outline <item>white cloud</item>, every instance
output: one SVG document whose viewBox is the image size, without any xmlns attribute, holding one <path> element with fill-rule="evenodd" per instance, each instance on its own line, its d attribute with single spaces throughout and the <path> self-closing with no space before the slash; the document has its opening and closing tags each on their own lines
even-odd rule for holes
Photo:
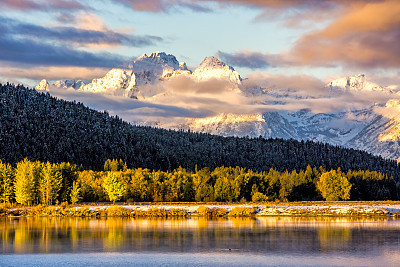
<svg viewBox="0 0 400 267">
<path fill-rule="evenodd" d="M 149 84 L 138 88 L 146 98 L 139 100 L 124 97 L 84 92 L 70 89 L 51 88 L 51 94 L 64 99 L 79 101 L 97 110 L 107 110 L 110 114 L 118 116 L 129 122 L 142 121 L 161 121 L 165 126 L 169 122 L 174 125 L 185 122 L 186 118 L 203 118 L 217 115 L 221 113 L 246 114 L 253 114 L 283 110 L 296 111 L 302 109 L 308 109 L 315 113 L 364 108 L 379 103 L 383 104 L 391 98 L 400 98 L 396 95 L 379 91 L 363 92 L 338 92 L 332 93 L 325 87 L 325 83 L 315 78 L 308 76 L 291 76 L 256 74 L 243 81 L 242 90 L 247 90 L 253 88 L 257 85 L 267 88 L 270 93 L 252 96 L 247 95 L 238 90 L 238 88 L 227 81 L 213 79 L 206 81 L 196 81 L 187 76 L 183 76 L 166 80 L 155 85 Z M 285 90 L 289 88 L 294 90 Z"/>
</svg>

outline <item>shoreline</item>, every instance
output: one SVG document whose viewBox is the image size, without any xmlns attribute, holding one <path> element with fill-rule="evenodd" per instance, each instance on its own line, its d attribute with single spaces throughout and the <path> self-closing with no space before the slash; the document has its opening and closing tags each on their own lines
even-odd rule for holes
<svg viewBox="0 0 400 267">
<path fill-rule="evenodd" d="M 305 202 L 283 203 L 261 203 L 257 204 L 253 203 L 244 204 L 218 203 L 203 204 L 193 203 L 173 203 L 169 204 L 163 203 L 142 203 L 137 205 L 122 203 L 113 205 L 101 203 L 71 205 L 39 206 L 8 208 L 0 206 L 0 217 L 35 216 L 54 216 L 77 217 L 111 217 L 115 216 L 124 217 L 190 217 L 194 216 L 217 217 L 261 217 L 266 216 L 319 217 L 323 216 L 330 217 L 347 217 L 378 216 L 393 217 L 398 218 L 400 215 L 400 202 L 367 202 Z"/>
</svg>

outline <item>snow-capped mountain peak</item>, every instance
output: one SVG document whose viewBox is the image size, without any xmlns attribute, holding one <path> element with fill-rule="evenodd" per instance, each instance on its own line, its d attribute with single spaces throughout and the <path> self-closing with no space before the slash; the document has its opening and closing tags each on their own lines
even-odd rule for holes
<svg viewBox="0 0 400 267">
<path fill-rule="evenodd" d="M 164 52 L 154 52 L 149 55 L 145 54 L 132 61 L 129 67 L 136 75 L 136 86 L 143 84 L 152 83 L 158 81 L 159 79 L 166 78 L 178 75 L 184 73 L 191 73 L 187 68 L 185 63 L 181 64 L 179 62 L 174 55 L 168 54 Z"/>
<path fill-rule="evenodd" d="M 42 79 L 39 83 L 35 88 L 36 90 L 41 91 L 49 91 L 49 84 L 47 80 L 46 79 Z"/>
<path fill-rule="evenodd" d="M 156 83 L 163 79 L 165 79 L 183 74 L 192 74 L 187 68 L 186 63 L 179 63 L 175 56 L 164 52 L 154 52 L 149 55 L 145 54 L 137 58 L 130 63 L 127 69 L 111 69 L 103 78 L 95 79 L 89 84 L 81 88 L 85 91 L 98 92 L 135 98 L 142 98 L 149 94 L 140 90 L 141 85 Z"/>
<path fill-rule="evenodd" d="M 165 67 L 170 67 L 174 69 L 175 70 L 182 68 L 181 67 L 179 62 L 174 55 L 168 54 L 164 52 L 154 52 L 149 55 L 145 54 L 144 54 L 136 59 L 130 64 L 129 68 L 142 70 L 143 67 L 149 67 L 149 65 L 157 65 Z"/>
<path fill-rule="evenodd" d="M 71 87 L 75 89 L 76 90 L 80 89 L 81 87 L 85 86 L 85 83 L 83 81 L 79 80 L 59 80 L 54 83 L 55 86 L 61 88 L 69 88 Z"/>
<path fill-rule="evenodd" d="M 191 75 L 191 72 L 188 70 L 185 62 L 180 63 L 175 56 L 164 52 L 154 52 L 149 55 L 145 54 L 137 58 L 130 63 L 127 68 L 115 68 L 110 70 L 104 77 L 93 79 L 90 83 L 85 85 L 82 81 L 68 80 L 62 80 L 55 82 L 54 86 L 61 88 L 69 88 L 71 87 L 77 90 L 121 96 L 124 96 L 134 98 L 148 96 L 148 94 L 140 91 L 140 85 L 156 83 L 162 80 L 184 74 L 185 75 Z M 39 83 L 36 88 L 38 90 L 49 90 L 49 83 L 45 80 Z"/>
<path fill-rule="evenodd" d="M 211 56 L 212 57 L 206 57 L 196 70 L 193 72 L 193 76 L 199 80 L 207 80 L 212 78 L 223 79 L 227 79 L 235 84 L 241 84 L 242 79 L 239 74 L 239 73 L 235 71 L 233 67 L 227 65 L 215 57 Z"/>
<path fill-rule="evenodd" d="M 134 97 L 133 93 L 136 86 L 136 79 L 135 74 L 132 70 L 126 69 L 120 69 L 116 68 L 109 71 L 104 77 L 92 80 L 92 82 L 86 85 L 81 87 L 81 91 L 86 91 L 100 93 L 105 93 L 115 95 L 130 97 Z"/>
<path fill-rule="evenodd" d="M 221 69 L 228 65 L 226 65 L 226 64 L 213 56 L 209 56 L 211 57 L 206 57 L 201 63 L 199 66 L 199 68 L 206 68 L 210 69 L 221 68 Z M 232 70 L 234 70 L 233 67 L 227 66 Z"/>
<path fill-rule="evenodd" d="M 330 82 L 327 86 L 329 87 L 332 92 L 339 91 L 383 91 L 384 89 L 375 83 L 369 82 L 365 74 L 360 74 L 350 77 L 346 77 L 340 78 Z"/>
</svg>

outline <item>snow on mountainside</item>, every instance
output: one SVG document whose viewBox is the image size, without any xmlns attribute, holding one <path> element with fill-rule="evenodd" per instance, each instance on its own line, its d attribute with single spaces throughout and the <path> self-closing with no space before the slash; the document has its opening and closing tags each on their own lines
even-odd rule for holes
<svg viewBox="0 0 400 267">
<path fill-rule="evenodd" d="M 47 80 L 46 79 L 42 79 L 44 80 L 41 80 L 39 84 L 35 87 L 36 90 L 41 91 L 49 91 L 49 84 Z"/>
<path fill-rule="evenodd" d="M 389 126 L 385 133 L 380 134 L 379 138 L 377 138 L 381 141 L 399 141 L 400 139 L 400 101 L 398 100 L 391 100 L 386 103 L 386 108 L 382 114 L 384 117 L 390 120 L 388 126 Z"/>
<path fill-rule="evenodd" d="M 110 70 L 104 77 L 93 79 L 90 83 L 86 84 L 79 80 L 63 80 L 57 81 L 52 85 L 59 88 L 73 88 L 77 90 L 95 93 L 100 93 L 109 95 L 130 97 L 131 98 L 143 98 L 143 95 L 140 90 L 140 86 L 151 83 L 156 83 L 161 80 L 183 74 L 189 75 L 192 73 L 188 69 L 185 62 L 179 62 L 175 56 L 167 54 L 163 52 L 156 52 L 149 55 L 144 54 L 136 59 L 129 63 L 127 68 L 115 68 Z M 36 86 L 38 90 L 49 90 L 49 85 L 46 81 L 42 82 Z"/>
<path fill-rule="evenodd" d="M 84 86 L 86 84 L 83 81 L 79 80 L 59 80 L 54 83 L 55 86 L 61 88 L 67 88 L 71 87 L 77 90 Z"/>
<path fill-rule="evenodd" d="M 338 111 L 336 112 L 320 113 L 316 114 L 308 110 L 302 110 L 294 112 L 281 111 L 280 115 L 287 119 L 296 130 L 296 132 L 301 139 L 306 140 L 312 140 L 320 142 L 343 146 L 351 146 L 347 143 L 352 139 L 364 128 L 376 119 L 377 115 L 373 111 L 373 107 L 359 110 Z"/>
<path fill-rule="evenodd" d="M 175 56 L 168 54 L 168 55 L 164 52 L 156 52 L 152 53 L 148 56 L 145 54 L 136 59 L 131 63 L 129 64 L 129 68 L 136 74 L 137 78 L 137 85 L 145 84 L 151 82 L 155 82 L 160 79 L 172 76 L 176 73 L 183 73 L 190 74 L 190 72 L 187 68 L 185 62 L 179 63 Z"/>
<path fill-rule="evenodd" d="M 183 129 L 189 129 L 193 131 L 204 132 L 226 136 L 242 136 L 271 138 L 293 138 L 299 140 L 310 140 L 364 150 L 377 155 L 395 159 L 400 157 L 400 106 L 398 102 L 390 106 L 392 110 L 391 115 L 382 114 L 376 110 L 383 110 L 387 113 L 387 108 L 378 103 L 368 105 L 362 108 L 351 108 L 323 113 L 314 113 L 308 110 L 269 112 L 258 114 L 247 115 L 221 114 L 209 118 L 188 119 L 185 125 L 180 124 L 174 127 L 169 124 L 166 128 Z M 358 94 L 364 91 L 384 91 L 390 94 L 390 91 L 368 81 L 364 75 L 357 75 L 336 80 L 328 84 L 333 97 L 337 91 L 350 91 L 354 94 Z M 249 94 L 255 99 L 264 95 L 273 96 L 280 101 L 269 101 L 270 104 L 282 105 L 287 98 L 299 98 L 295 90 L 279 88 L 260 91 L 257 87 L 256 93 Z M 163 127 L 163 123 L 158 123 L 158 127 Z M 310 95 L 302 98 L 314 97 Z M 399 108 L 394 110 L 393 105 Z"/>
<path fill-rule="evenodd" d="M 50 91 L 50 89 L 52 86 L 60 88 L 64 88 L 64 89 L 68 88 L 72 88 L 76 90 L 78 90 L 82 88 L 85 84 L 83 81 L 79 80 L 59 80 L 55 82 L 56 83 L 50 85 L 48 81 L 45 79 L 43 79 L 35 88 L 36 90 L 43 91 Z"/>
<path fill-rule="evenodd" d="M 184 128 L 192 131 L 215 134 L 225 136 L 233 136 L 246 137 L 244 136 L 257 137 L 261 136 L 267 138 L 271 137 L 276 138 L 282 138 L 289 139 L 291 138 L 298 139 L 295 129 L 290 124 L 288 121 L 275 112 L 270 112 L 272 113 L 244 115 L 226 114 L 225 113 L 212 117 L 197 119 L 189 119 L 188 122 Z"/>
<path fill-rule="evenodd" d="M 331 82 L 327 85 L 330 89 L 332 91 L 364 91 L 362 90 L 371 91 L 384 91 L 385 89 L 374 83 L 367 81 L 365 76 L 364 74 L 360 74 L 352 77 L 346 77 L 337 79 Z"/>
<path fill-rule="evenodd" d="M 175 56 L 161 52 L 154 52 L 149 55 L 145 54 L 137 58 L 128 64 L 127 68 L 116 68 L 112 69 L 103 77 L 92 80 L 91 83 L 85 85 L 82 81 L 66 80 L 57 81 L 53 85 L 60 88 L 64 88 L 71 87 L 77 90 L 95 93 L 143 99 L 160 92 L 143 92 L 140 87 L 147 84 L 153 84 L 181 75 L 186 75 L 194 80 L 203 81 L 214 78 L 217 79 L 225 79 L 231 82 L 235 90 L 239 91 L 238 87 L 242 80 L 239 74 L 230 66 L 220 61 L 214 57 L 207 57 L 193 73 L 188 69 L 185 62 L 179 62 Z M 45 88 L 45 84 L 38 84 L 38 90 L 45 90 L 40 88 Z"/>
<path fill-rule="evenodd" d="M 215 78 L 220 79 L 224 78 L 228 80 L 237 85 L 240 84 L 242 80 L 238 72 L 235 71 L 233 67 L 227 65 L 214 57 L 206 57 L 200 65 L 192 74 L 196 79 L 201 80 L 207 80 L 211 78 Z"/>
<path fill-rule="evenodd" d="M 132 70 L 122 69 L 115 69 L 117 68 L 111 70 L 102 78 L 97 79 L 93 79 L 92 82 L 79 89 L 85 91 L 97 93 L 104 93 L 119 96 L 134 97 L 136 85 L 136 79 L 135 75 Z"/>
<path fill-rule="evenodd" d="M 89 84 L 80 88 L 84 91 L 87 91 L 99 93 L 103 93 L 120 96 L 124 96 L 133 98 L 137 98 L 141 96 L 139 86 L 150 83 L 155 83 L 164 78 L 166 78 L 180 74 L 190 74 L 190 72 L 187 68 L 185 63 L 179 63 L 175 56 L 167 54 L 163 52 L 156 52 L 149 55 L 144 54 L 130 63 L 127 69 L 111 69 L 103 78 L 95 79 Z"/>
<path fill-rule="evenodd" d="M 368 125 L 352 140 L 350 142 L 354 148 L 372 151 L 376 154 L 389 158 L 399 158 L 400 144 L 400 105 L 399 100 L 391 100 L 386 103 L 385 107 L 381 107 L 375 110 L 379 115 Z"/>
<path fill-rule="evenodd" d="M 258 114 L 247 115 L 221 114 L 213 117 L 194 119 L 188 119 L 186 126 L 178 125 L 172 128 L 170 124 L 168 128 L 181 129 L 188 129 L 199 132 L 204 132 L 226 136 L 240 136 L 272 138 L 282 138 L 287 139 L 291 138 L 299 140 L 309 140 L 343 146 L 352 147 L 351 140 L 356 136 L 366 127 L 372 123 L 379 115 L 375 114 L 372 109 L 352 111 L 343 111 L 327 113 L 313 113 L 309 110 L 269 112 Z M 163 127 L 162 123 L 157 126 Z"/>
<path fill-rule="evenodd" d="M 246 99 L 247 105 L 276 107 L 279 111 L 244 114 L 230 111 L 221 113 L 220 109 L 213 117 L 187 118 L 178 115 L 178 120 L 137 118 L 136 123 L 172 129 L 182 129 L 228 136 L 270 137 L 324 142 L 336 145 L 365 150 L 374 154 L 395 159 L 400 157 L 400 108 L 399 95 L 368 80 L 364 74 L 337 79 L 327 84 L 319 91 L 300 91 L 294 86 L 284 87 L 270 83 L 267 87 L 259 85 L 246 86 L 245 82 L 233 68 L 214 57 L 206 57 L 200 65 L 192 73 L 183 62 L 179 62 L 176 57 L 160 51 L 149 55 L 145 54 L 132 61 L 123 68 L 112 69 L 102 78 L 94 79 L 86 85 L 81 81 L 66 80 L 58 81 L 53 86 L 64 88 L 71 87 L 78 91 L 84 91 L 116 96 L 135 98 L 146 103 L 175 105 L 180 97 L 179 93 L 185 94 L 180 103 L 186 103 L 201 92 L 211 92 L 217 95 L 216 101 L 227 101 L 241 99 Z M 352 97 L 363 96 L 362 105 L 354 106 L 350 99 L 348 104 L 342 103 L 341 108 L 334 108 L 328 112 L 316 112 L 304 107 L 284 109 L 287 103 L 318 103 L 318 101 L 343 101 L 342 95 Z M 206 83 L 213 80 L 224 81 L 224 86 L 230 87 L 218 96 L 218 91 L 199 86 L 213 86 L 220 83 Z M 37 85 L 36 90 L 52 90 L 47 81 L 43 80 Z M 167 82 L 178 77 L 185 77 L 172 85 L 162 86 Z M 375 101 L 375 94 L 385 94 L 385 98 Z M 200 102 L 208 104 L 209 98 L 200 98 Z M 197 87 L 191 91 L 186 85 Z M 181 86 L 180 90 L 174 90 L 174 86 Z M 386 103 L 387 97 L 395 99 Z M 182 85 L 182 81 L 190 82 Z M 324 92 L 329 92 L 327 96 Z"/>
</svg>

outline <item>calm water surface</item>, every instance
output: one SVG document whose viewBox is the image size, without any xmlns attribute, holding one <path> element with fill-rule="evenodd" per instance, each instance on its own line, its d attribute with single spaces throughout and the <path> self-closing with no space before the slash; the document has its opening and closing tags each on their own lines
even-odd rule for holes
<svg viewBox="0 0 400 267">
<path fill-rule="evenodd" d="M 400 221 L 389 219 L 313 218 L 272 217 L 253 219 L 233 219 L 209 220 L 198 218 L 179 220 L 162 220 L 115 218 L 101 219 L 36 217 L 38 218 L 0 218 L 0 266 L 7 266 L 171 266 L 354 266 L 400 266 Z"/>
</svg>

